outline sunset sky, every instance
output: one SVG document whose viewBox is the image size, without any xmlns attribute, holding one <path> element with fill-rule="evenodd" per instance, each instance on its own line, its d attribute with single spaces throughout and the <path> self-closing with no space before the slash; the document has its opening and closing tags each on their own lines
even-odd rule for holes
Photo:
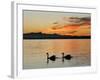
<svg viewBox="0 0 100 80">
<path fill-rule="evenodd" d="M 91 23 L 91 15 L 88 13 L 79 13 L 59 12 L 39 11 L 23 11 L 23 26 L 24 24 L 23 28 L 23 32 L 26 33 L 35 32 L 39 32 L 51 34 L 57 33 L 56 34 L 64 35 L 83 36 L 88 36 L 90 35 Z"/>
</svg>

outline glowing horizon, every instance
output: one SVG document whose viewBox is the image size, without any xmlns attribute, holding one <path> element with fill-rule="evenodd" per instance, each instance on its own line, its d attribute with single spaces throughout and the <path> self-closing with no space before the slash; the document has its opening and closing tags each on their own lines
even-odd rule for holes
<svg viewBox="0 0 100 80">
<path fill-rule="evenodd" d="M 23 11 L 24 15 L 23 16 L 23 25 L 24 25 L 23 29 L 23 33 L 39 32 L 51 34 L 56 34 L 54 33 L 58 34 L 63 35 L 84 36 L 84 35 L 86 36 L 90 36 L 91 34 L 91 15 L 88 13 L 79 13 L 59 12 L 39 11 Z"/>
</svg>

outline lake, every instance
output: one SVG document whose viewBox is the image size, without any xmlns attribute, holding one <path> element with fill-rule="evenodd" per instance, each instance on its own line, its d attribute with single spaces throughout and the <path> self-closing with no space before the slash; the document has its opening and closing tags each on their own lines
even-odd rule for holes
<svg viewBox="0 0 100 80">
<path fill-rule="evenodd" d="M 36 39 L 38 40 L 33 39 L 29 40 L 31 39 L 24 39 L 23 42 L 23 69 L 32 69 L 47 68 L 52 68 L 67 67 L 75 67 L 86 66 L 90 66 L 91 64 L 91 39 Z M 60 53 L 64 52 L 66 56 L 68 54 L 69 54 L 73 56 L 74 57 L 70 60 L 64 60 L 64 62 L 62 62 L 62 54 Z M 59 59 L 55 59 L 57 60 L 55 61 L 48 60 L 48 64 L 47 61 L 47 56 L 46 54 L 48 51 L 49 55 L 50 56 L 55 55 L 60 58 Z"/>
</svg>

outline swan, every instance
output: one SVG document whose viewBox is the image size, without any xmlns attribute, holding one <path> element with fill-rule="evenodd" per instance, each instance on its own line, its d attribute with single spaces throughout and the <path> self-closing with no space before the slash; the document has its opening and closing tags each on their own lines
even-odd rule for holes
<svg viewBox="0 0 100 80">
<path fill-rule="evenodd" d="M 47 59 L 49 59 L 53 61 L 55 61 L 57 57 L 54 55 L 53 55 L 49 57 L 49 53 L 45 53 L 47 54 Z"/>
<path fill-rule="evenodd" d="M 69 54 L 64 56 L 64 53 L 62 53 L 62 58 L 64 58 L 68 60 L 71 60 L 72 56 Z"/>
</svg>

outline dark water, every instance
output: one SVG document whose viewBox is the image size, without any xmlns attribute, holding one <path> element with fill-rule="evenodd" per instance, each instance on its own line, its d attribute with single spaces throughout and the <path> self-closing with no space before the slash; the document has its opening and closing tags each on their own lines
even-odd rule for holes
<svg viewBox="0 0 100 80">
<path fill-rule="evenodd" d="M 90 39 L 59 39 L 55 40 L 53 39 L 51 40 L 23 40 L 23 66 L 24 69 L 29 69 L 44 68 L 49 68 L 64 67 L 74 67 L 78 66 L 76 67 L 81 66 L 90 66 L 91 61 L 90 60 L 90 52 L 91 54 L 90 50 L 91 52 L 90 47 Z M 48 52 L 50 56 L 54 54 L 58 57 L 62 57 L 62 54 L 60 53 L 64 52 L 66 54 L 64 55 L 70 54 L 74 57 L 70 60 L 64 60 L 64 62 L 62 62 L 62 59 L 56 59 L 56 61 L 50 61 L 50 59 L 48 65 L 47 62 L 47 57 L 46 53 Z"/>
</svg>

